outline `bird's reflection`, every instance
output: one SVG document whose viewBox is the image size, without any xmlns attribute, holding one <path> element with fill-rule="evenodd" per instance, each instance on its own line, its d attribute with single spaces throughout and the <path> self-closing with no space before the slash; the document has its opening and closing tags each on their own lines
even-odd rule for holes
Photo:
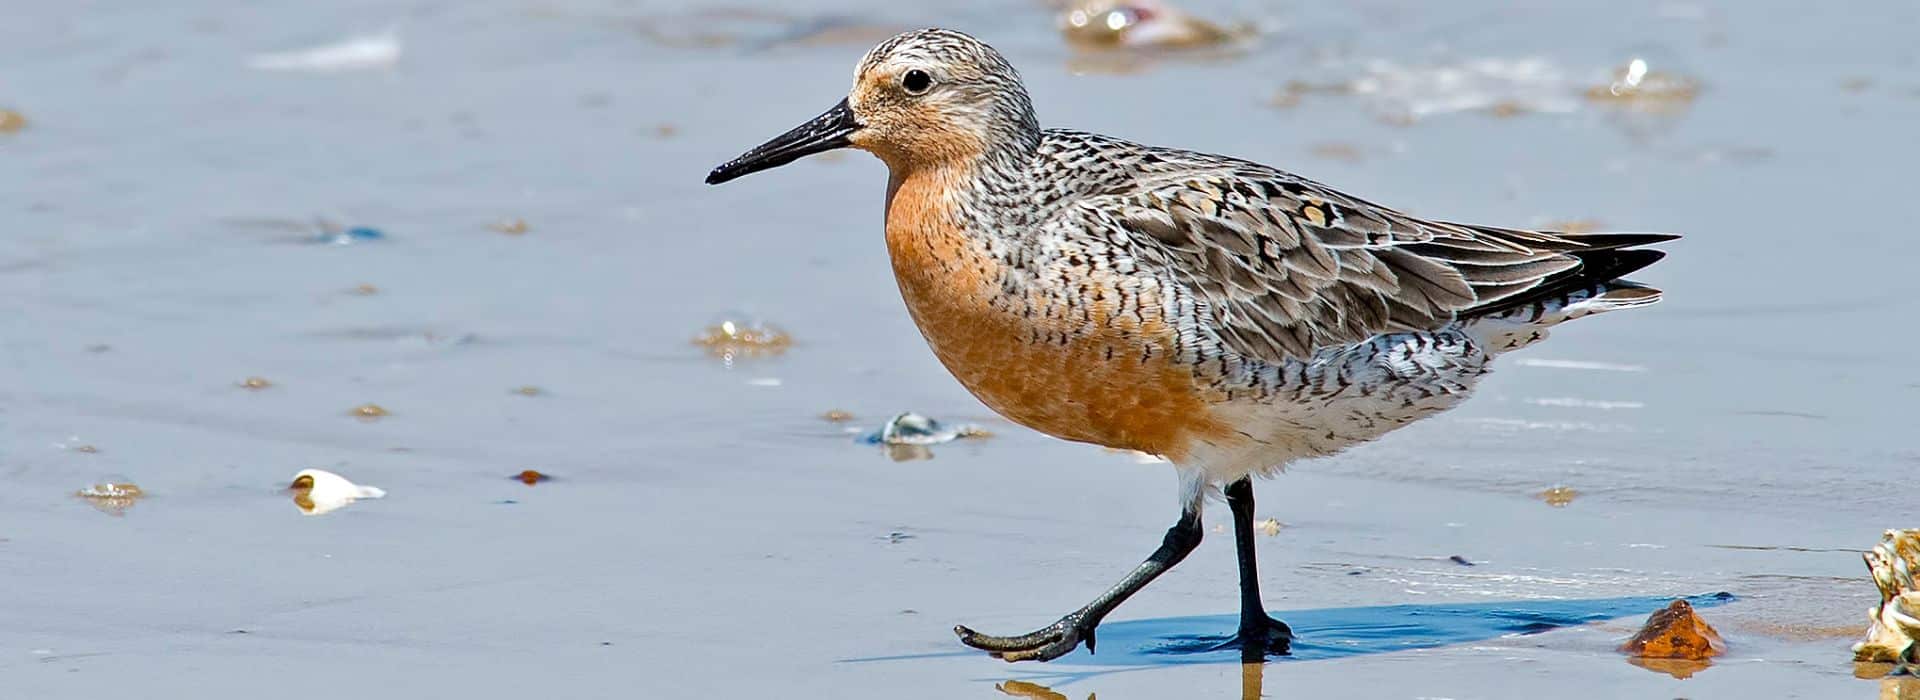
<svg viewBox="0 0 1920 700">
<path fill-rule="evenodd" d="M 995 688 L 1006 695 L 1033 700 L 1071 700 L 1068 696 L 1043 685 L 1025 681 L 1009 680 L 996 684 Z M 1263 683 L 1265 663 L 1241 663 L 1241 674 L 1240 696 L 1241 700 L 1259 700 L 1263 695 Z M 1097 700 L 1095 693 L 1088 693 L 1085 700 Z M 1904 695 L 1900 700 L 1907 700 Z"/>
<path fill-rule="evenodd" d="M 1711 662 L 1705 659 L 1700 660 L 1672 658 L 1627 657 L 1627 663 L 1653 672 L 1666 674 L 1676 679 L 1687 679 L 1711 666 Z"/>
<path fill-rule="evenodd" d="M 1241 700 L 1257 700 L 1262 697 L 1262 691 L 1265 663 L 1242 663 L 1241 668 Z"/>
<path fill-rule="evenodd" d="M 996 689 L 1009 696 L 1034 700 L 1069 700 L 1068 696 L 1053 690 L 1046 686 L 1035 683 L 1015 680 L 1009 680 L 995 685 Z M 1087 700 L 1095 700 L 1095 695 L 1089 692 Z"/>
</svg>

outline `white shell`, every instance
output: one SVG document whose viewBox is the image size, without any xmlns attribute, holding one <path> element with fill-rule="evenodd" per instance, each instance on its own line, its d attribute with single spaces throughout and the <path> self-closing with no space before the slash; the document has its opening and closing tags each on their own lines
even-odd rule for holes
<svg viewBox="0 0 1920 700">
<path fill-rule="evenodd" d="M 320 72 L 339 72 L 359 70 L 390 68 L 398 62 L 402 51 L 402 46 L 396 30 L 389 30 L 379 34 L 349 37 L 335 43 L 302 50 L 254 55 L 248 61 L 249 67 L 262 70 Z"/>
<path fill-rule="evenodd" d="M 312 487 L 308 489 L 296 489 L 293 500 L 304 515 L 320 515 L 336 510 L 360 499 L 376 499 L 384 497 L 386 493 L 383 489 L 355 484 L 344 477 L 328 471 L 317 469 L 303 469 L 294 476 L 294 483 L 298 482 L 304 477 L 312 479 Z"/>
</svg>

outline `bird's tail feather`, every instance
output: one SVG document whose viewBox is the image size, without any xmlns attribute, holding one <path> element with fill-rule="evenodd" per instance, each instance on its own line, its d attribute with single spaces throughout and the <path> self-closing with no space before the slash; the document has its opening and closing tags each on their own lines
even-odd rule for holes
<svg viewBox="0 0 1920 700">
<path fill-rule="evenodd" d="M 1597 284 L 1468 320 L 1462 327 L 1491 353 L 1502 353 L 1524 347 L 1547 337 L 1549 328 L 1560 323 L 1594 314 L 1650 305 L 1663 298 L 1660 290 L 1623 279 Z"/>
</svg>

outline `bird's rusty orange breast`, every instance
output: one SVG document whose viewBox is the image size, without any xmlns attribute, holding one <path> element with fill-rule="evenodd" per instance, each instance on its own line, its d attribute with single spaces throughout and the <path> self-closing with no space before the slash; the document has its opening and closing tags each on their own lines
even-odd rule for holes
<svg viewBox="0 0 1920 700">
<path fill-rule="evenodd" d="M 1058 294 L 1074 294 L 1101 283 L 1028 290 L 1022 299 L 1002 289 L 1003 264 L 954 224 L 942 194 L 950 183 L 938 174 L 909 174 L 891 181 L 887 209 L 886 239 L 895 275 L 908 310 L 936 355 L 955 377 L 985 404 L 1014 422 L 1060 438 L 1153 453 L 1180 461 L 1193 439 L 1217 437 L 1230 430 L 1213 416 L 1196 385 L 1192 369 L 1174 362 L 1173 330 L 1160 320 L 1114 314 L 1112 301 L 1076 300 L 1084 309 L 1068 315 Z"/>
</svg>

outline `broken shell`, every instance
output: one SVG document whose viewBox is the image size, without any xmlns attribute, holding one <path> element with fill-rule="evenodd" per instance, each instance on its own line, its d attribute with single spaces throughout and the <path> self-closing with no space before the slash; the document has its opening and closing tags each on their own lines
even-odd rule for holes
<svg viewBox="0 0 1920 700">
<path fill-rule="evenodd" d="M 1653 613 L 1640 631 L 1618 649 L 1635 657 L 1654 659 L 1678 659 L 1698 661 L 1725 654 L 1725 643 L 1717 631 L 1696 613 L 1692 606 L 1686 600 L 1676 599 L 1666 607 Z"/>
<path fill-rule="evenodd" d="M 539 387 L 530 385 L 526 385 L 514 389 L 513 393 L 523 396 L 530 397 L 541 396 L 545 392 Z"/>
<path fill-rule="evenodd" d="M 844 422 L 852 420 L 854 416 L 850 412 L 838 409 L 834 409 L 824 412 L 820 418 L 829 422 Z"/>
<path fill-rule="evenodd" d="M 1281 531 L 1283 524 L 1275 518 L 1270 517 L 1255 524 L 1255 529 L 1267 536 L 1276 536 Z"/>
<path fill-rule="evenodd" d="M 353 294 L 361 296 L 370 296 L 378 294 L 380 290 L 377 286 L 369 283 L 364 283 L 355 286 L 350 292 Z"/>
<path fill-rule="evenodd" d="M 74 495 L 87 501 L 89 505 L 103 513 L 117 517 L 123 516 L 145 493 L 140 487 L 123 478 L 109 478 L 98 483 L 87 486 L 77 491 Z"/>
<path fill-rule="evenodd" d="M 548 475 L 536 470 L 528 469 L 517 474 L 512 477 L 528 486 L 532 486 L 540 482 L 547 481 L 552 478 Z"/>
<path fill-rule="evenodd" d="M 82 444 L 71 448 L 73 451 L 85 454 L 97 454 L 100 450 L 96 446 L 89 444 Z"/>
<path fill-rule="evenodd" d="M 246 378 L 238 382 L 238 386 L 250 390 L 259 390 L 271 387 L 273 383 L 266 378 L 254 376 Z"/>
<path fill-rule="evenodd" d="M 292 492 L 295 505 L 306 515 L 320 515 L 339 509 L 360 499 L 376 499 L 385 497 L 385 491 L 377 487 L 357 485 L 337 474 L 319 469 L 306 469 L 297 473 L 289 488 Z"/>
<path fill-rule="evenodd" d="M 931 445 L 944 443 L 960 438 L 987 437 L 991 434 L 975 424 L 957 424 L 949 426 L 929 417 L 911 412 L 907 412 L 894 416 L 876 433 L 867 436 L 867 442 L 891 445 Z"/>
<path fill-rule="evenodd" d="M 353 408 L 350 412 L 351 415 L 364 421 L 372 421 L 390 415 L 388 411 L 382 407 L 376 404 L 368 403 Z"/>
<path fill-rule="evenodd" d="M 519 235 L 527 233 L 531 228 L 524 219 L 514 218 L 502 220 L 489 225 L 488 228 L 497 232 L 510 235 Z"/>
<path fill-rule="evenodd" d="M 1217 46 L 1228 43 L 1248 32 L 1232 30 L 1192 16 L 1173 6 L 1153 0 L 1090 0 L 1067 10 L 1059 17 L 1059 29 L 1068 43 L 1084 47 L 1105 48 L 1160 48 L 1183 49 Z"/>
<path fill-rule="evenodd" d="M 1699 82 L 1689 77 L 1654 70 L 1644 57 L 1634 57 L 1616 69 L 1609 84 L 1590 87 L 1585 94 L 1590 101 L 1626 106 L 1633 109 L 1655 112 L 1665 112 L 1683 109 L 1697 97 L 1700 89 Z"/>
<path fill-rule="evenodd" d="M 1579 492 L 1571 487 L 1561 486 L 1553 486 L 1536 495 L 1551 506 L 1557 508 L 1565 507 L 1578 497 Z"/>
<path fill-rule="evenodd" d="M 1895 671 L 1920 675 L 1920 586 L 1916 586 L 1916 574 L 1920 572 L 1920 529 L 1886 530 L 1881 541 L 1862 556 L 1881 595 L 1880 605 L 1869 611 L 1870 626 L 1865 639 L 1852 647 L 1855 662 L 1894 663 Z"/>
<path fill-rule="evenodd" d="M 720 358 L 730 367 L 736 357 L 743 358 L 770 357 L 784 353 L 792 343 L 791 337 L 784 331 L 769 324 L 756 324 L 727 320 L 706 329 L 692 340 L 695 344 L 705 347 L 709 355 Z"/>
</svg>

